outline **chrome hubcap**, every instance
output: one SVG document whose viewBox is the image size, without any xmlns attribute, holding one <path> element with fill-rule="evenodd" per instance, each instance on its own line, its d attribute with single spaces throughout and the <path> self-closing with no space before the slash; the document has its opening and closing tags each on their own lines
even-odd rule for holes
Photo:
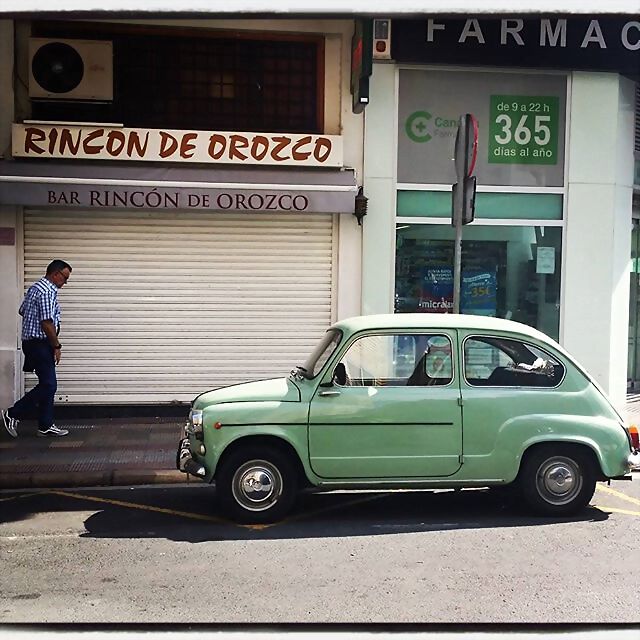
<svg viewBox="0 0 640 640">
<path fill-rule="evenodd" d="M 283 481 L 279 470 L 271 462 L 260 460 L 251 460 L 240 466 L 234 475 L 232 483 L 232 490 L 235 500 L 246 509 L 253 511 L 262 511 L 268 509 L 276 503 L 282 492 Z"/>
<path fill-rule="evenodd" d="M 566 504 L 575 498 L 582 488 L 583 480 L 580 468 L 573 459 L 562 457 L 556 457 L 546 460 L 540 467 L 537 476 L 537 485 L 539 494 L 546 502 L 556 505 Z"/>
</svg>

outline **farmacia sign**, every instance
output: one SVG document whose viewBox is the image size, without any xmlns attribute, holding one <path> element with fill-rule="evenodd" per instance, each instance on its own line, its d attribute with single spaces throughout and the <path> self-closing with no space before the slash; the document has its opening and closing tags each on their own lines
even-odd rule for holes
<svg viewBox="0 0 640 640">
<path fill-rule="evenodd" d="M 394 20 L 392 30 L 392 57 L 398 62 L 439 62 L 461 64 L 512 66 L 543 68 L 586 69 L 616 71 L 636 77 L 640 77 L 640 16 L 621 17 L 602 17 L 597 19 L 568 17 L 552 18 L 521 18 L 515 17 L 499 19 L 470 18 L 449 20 L 436 17 L 419 20 Z"/>
</svg>

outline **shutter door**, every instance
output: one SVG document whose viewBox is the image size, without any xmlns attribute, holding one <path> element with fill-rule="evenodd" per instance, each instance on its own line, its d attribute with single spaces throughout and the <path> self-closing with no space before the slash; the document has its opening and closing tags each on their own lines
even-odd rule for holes
<svg viewBox="0 0 640 640">
<path fill-rule="evenodd" d="M 58 372 L 58 401 L 73 403 L 164 403 L 189 401 L 204 390 L 245 381 L 286 375 L 297 364 L 301 364 L 332 321 L 332 216 L 325 214 L 284 215 L 110 211 L 72 212 L 26 210 L 24 224 L 24 274 L 26 287 L 43 275 L 47 264 L 56 257 L 68 261 L 74 269 L 69 282 L 61 291 L 63 357 Z M 36 381 L 30 374 L 24 382 L 29 389 Z"/>
</svg>

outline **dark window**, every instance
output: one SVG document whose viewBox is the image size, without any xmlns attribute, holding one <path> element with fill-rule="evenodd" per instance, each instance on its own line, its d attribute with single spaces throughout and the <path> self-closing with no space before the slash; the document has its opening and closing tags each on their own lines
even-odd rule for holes
<svg viewBox="0 0 640 640">
<path fill-rule="evenodd" d="M 531 387 L 555 387 L 562 381 L 564 374 L 564 367 L 558 360 L 535 346 L 511 339 L 494 337 L 475 337 L 464 340 L 464 370 L 466 382 L 474 386 Z"/>
<path fill-rule="evenodd" d="M 135 127 L 267 132 L 322 132 L 322 120 L 317 106 L 322 103 L 318 81 L 321 64 L 322 40 L 316 37 L 288 39 L 284 37 L 272 39 L 257 37 L 189 37 L 168 32 L 151 35 L 139 32 L 110 34 L 85 30 L 82 35 L 56 32 L 44 28 L 36 30 L 38 36 L 112 40 L 114 48 L 114 103 L 94 103 L 33 101 L 33 118 L 47 120 L 120 122 L 129 127 Z"/>
</svg>

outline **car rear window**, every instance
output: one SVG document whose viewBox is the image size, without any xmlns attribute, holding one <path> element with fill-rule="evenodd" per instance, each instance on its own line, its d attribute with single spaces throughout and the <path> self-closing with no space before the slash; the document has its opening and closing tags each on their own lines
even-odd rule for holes
<svg viewBox="0 0 640 640">
<path fill-rule="evenodd" d="M 548 388 L 558 386 L 564 377 L 565 367 L 559 360 L 537 346 L 514 339 L 489 336 L 473 336 L 466 339 L 464 343 L 464 375 L 467 383 L 474 386 L 529 387 L 543 387 Z"/>
</svg>

